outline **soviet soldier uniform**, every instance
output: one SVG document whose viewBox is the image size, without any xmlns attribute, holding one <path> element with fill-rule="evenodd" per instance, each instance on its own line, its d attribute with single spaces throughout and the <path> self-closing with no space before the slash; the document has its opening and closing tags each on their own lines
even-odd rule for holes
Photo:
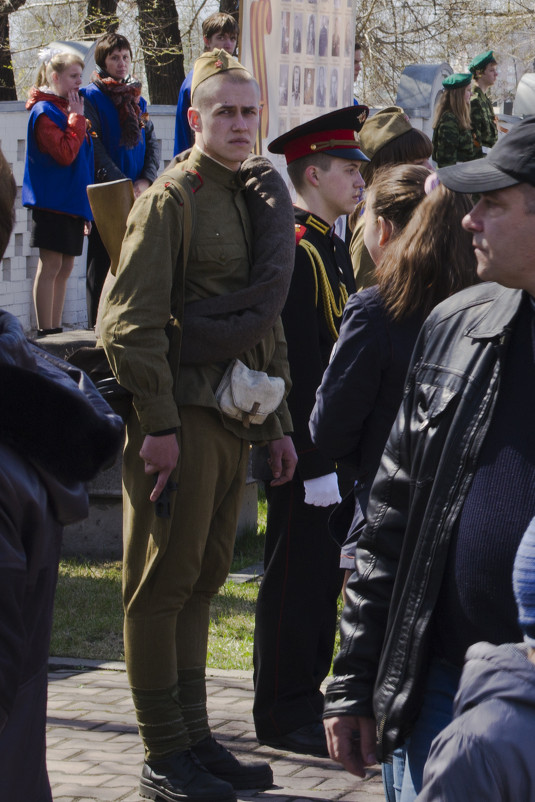
<svg viewBox="0 0 535 802">
<path fill-rule="evenodd" d="M 493 51 L 489 50 L 473 58 L 469 65 L 469 71 L 473 75 L 475 83 L 473 85 L 470 102 L 471 129 L 473 133 L 476 158 L 481 158 L 495 145 L 498 139 L 498 133 L 493 106 L 487 94 L 488 89 L 495 83 L 498 74 L 495 57 Z"/>
<path fill-rule="evenodd" d="M 497 127 L 495 121 L 495 115 L 491 100 L 482 90 L 479 86 L 475 85 L 473 88 L 470 104 L 471 110 L 471 122 L 474 139 L 475 150 L 477 154 L 483 156 L 484 154 L 483 148 L 491 148 L 496 144 L 498 137 Z"/>
<path fill-rule="evenodd" d="M 248 463 L 249 440 L 286 440 L 292 425 L 285 401 L 261 423 L 250 425 L 223 415 L 214 393 L 230 361 L 236 356 L 249 368 L 283 379 L 287 389 L 290 384 L 281 318 L 265 319 L 246 346 L 247 330 L 237 343 L 231 315 L 226 311 L 221 338 L 231 353 L 220 355 L 199 336 L 204 352 L 193 362 L 186 358 L 193 307 L 246 293 L 253 274 L 253 229 L 241 182 L 239 158 L 217 160 L 201 149 L 220 145 L 207 125 L 207 132 L 194 147 L 183 168 L 195 178 L 194 207 L 195 216 L 184 279 L 178 279 L 186 233 L 186 203 L 179 202 L 165 173 L 136 201 L 129 217 L 115 284 L 108 296 L 102 322 L 102 339 L 117 380 L 132 392 L 134 409 L 128 420 L 123 470 L 125 657 L 145 758 L 140 784 L 140 795 L 155 799 L 201 802 L 236 802 L 235 787 L 269 787 L 273 776 L 267 763 L 243 765 L 212 738 L 207 720 L 205 676 L 210 600 L 224 582 L 229 569 Z M 257 127 L 244 127 L 242 104 L 248 108 L 258 93 L 255 80 L 224 50 L 207 52 L 195 63 L 192 88 L 193 107 L 196 87 L 204 81 L 216 82 L 202 110 L 189 110 L 195 115 L 209 114 L 221 95 L 241 128 L 242 140 Z M 164 518 L 150 499 L 155 477 L 161 483 L 160 471 L 175 483 Z M 171 310 L 184 330 L 180 363 L 173 363 L 167 333 Z M 178 439 L 177 465 L 166 469 L 153 445 L 163 442 L 165 449 Z M 227 70 L 242 71 L 241 83 L 224 78 Z M 184 315 L 180 315 L 180 300 L 174 305 L 175 298 L 185 301 Z M 291 238 L 285 258 L 290 270 Z M 238 310 L 247 318 L 249 307 Z"/>
</svg>

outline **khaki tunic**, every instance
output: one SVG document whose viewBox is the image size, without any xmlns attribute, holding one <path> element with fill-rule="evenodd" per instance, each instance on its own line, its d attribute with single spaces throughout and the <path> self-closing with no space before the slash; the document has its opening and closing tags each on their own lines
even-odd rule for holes
<svg viewBox="0 0 535 802">
<path fill-rule="evenodd" d="M 372 259 L 364 242 L 364 213 L 359 218 L 353 231 L 349 249 L 350 252 L 357 293 L 362 290 L 377 283 L 376 274 L 376 266 Z"/>
<path fill-rule="evenodd" d="M 133 393 L 135 408 L 144 434 L 166 430 L 180 425 L 177 406 L 192 405 L 218 409 L 214 392 L 229 362 L 199 366 L 181 365 L 174 394 L 174 382 L 167 359 L 168 339 L 165 330 L 170 315 L 171 291 L 177 263 L 181 258 L 182 208 L 165 187 L 165 173 L 135 203 L 129 217 L 116 280 L 106 302 L 102 324 L 102 339 L 113 370 L 120 384 Z M 238 176 L 194 148 L 185 169 L 197 171 L 203 183 L 195 193 L 195 225 L 186 273 L 185 302 L 232 292 L 248 286 L 251 261 L 252 228 Z M 290 385 L 283 328 L 280 320 L 256 347 L 238 356 L 251 368 L 284 378 L 289 389 Z M 291 430 L 291 422 L 285 401 L 276 414 L 269 416 L 265 423 L 245 429 L 239 422 L 221 416 L 223 425 L 239 437 L 250 440 L 276 439 Z"/>
<path fill-rule="evenodd" d="M 128 220 L 116 281 L 108 296 L 102 322 L 102 340 L 118 381 L 133 393 L 135 411 L 128 420 L 123 472 L 124 550 L 123 586 L 125 657 L 139 728 L 148 755 L 154 758 L 183 750 L 209 734 L 204 676 L 210 599 L 224 581 L 230 566 L 237 521 L 246 477 L 249 440 L 277 439 L 292 428 L 285 400 L 264 424 L 245 429 L 239 422 L 226 419 L 219 411 L 213 394 L 228 363 L 180 367 L 176 384 L 167 359 L 168 341 L 165 328 L 170 316 L 173 280 L 182 259 L 182 207 L 166 187 L 165 173 L 135 203 Z M 200 185 L 194 194 L 195 224 L 186 272 L 185 302 L 240 290 L 248 285 L 251 262 L 252 229 L 238 176 L 194 148 L 185 167 L 198 173 Z M 146 475 L 139 453 L 145 434 L 178 428 L 179 462 L 170 477 L 178 486 L 170 495 L 170 519 L 158 518 L 149 497 L 154 477 Z M 248 366 L 281 376 L 290 387 L 283 328 L 280 320 L 256 347 L 240 356 Z"/>
</svg>

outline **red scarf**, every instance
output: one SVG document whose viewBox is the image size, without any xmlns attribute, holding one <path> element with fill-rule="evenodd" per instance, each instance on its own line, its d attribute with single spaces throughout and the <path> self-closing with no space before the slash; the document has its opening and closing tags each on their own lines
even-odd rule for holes
<svg viewBox="0 0 535 802">
<path fill-rule="evenodd" d="M 121 137 L 120 144 L 128 148 L 133 148 L 139 143 L 141 136 L 141 130 L 144 126 L 145 120 L 140 108 L 139 101 L 141 94 L 141 83 L 135 79 L 130 77 L 124 81 L 118 81 L 110 77 L 104 77 L 95 72 L 92 76 L 92 80 L 101 91 L 108 96 L 117 109 L 121 128 Z"/>
</svg>

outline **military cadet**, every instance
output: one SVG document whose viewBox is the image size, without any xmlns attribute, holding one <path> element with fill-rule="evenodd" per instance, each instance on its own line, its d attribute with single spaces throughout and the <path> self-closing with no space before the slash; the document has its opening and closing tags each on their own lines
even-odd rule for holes
<svg viewBox="0 0 535 802">
<path fill-rule="evenodd" d="M 297 196 L 295 211 L 296 237 L 295 266 L 287 300 L 282 314 L 293 386 L 288 398 L 294 426 L 294 440 L 300 461 L 292 482 L 280 487 L 265 486 L 268 504 L 264 573 L 257 604 L 254 651 L 255 683 L 254 718 L 258 741 L 275 748 L 321 756 L 328 755 L 322 720 L 323 696 L 319 687 L 330 669 L 336 628 L 337 601 L 344 575 L 339 566 L 339 548 L 328 534 L 328 517 L 341 497 L 334 462 L 322 456 L 311 440 L 308 424 L 316 393 L 335 343 L 348 293 L 354 292 L 354 280 L 347 247 L 334 233 L 335 218 L 352 210 L 364 185 L 359 166 L 368 159 L 360 150 L 357 133 L 368 115 L 367 106 L 351 106 L 306 122 L 276 139 L 267 148 L 273 153 L 284 154 Z"/>
<path fill-rule="evenodd" d="M 273 481 L 281 484 L 291 479 L 297 458 L 290 438 L 291 422 L 284 400 L 260 423 L 247 414 L 239 420 L 222 413 L 215 392 L 235 356 L 244 366 L 280 379 L 289 387 L 286 347 L 279 315 L 262 319 L 262 307 L 251 316 L 247 300 L 261 291 L 252 262 L 252 223 L 244 197 L 241 164 L 253 148 L 259 121 L 259 86 L 252 76 L 223 49 L 205 53 L 194 64 L 189 122 L 196 135 L 196 143 L 183 167 L 192 178 L 195 224 L 188 227 L 186 213 L 187 191 L 176 199 L 175 166 L 138 199 L 130 213 L 115 284 L 106 300 L 101 335 L 118 382 L 133 393 L 133 411 L 128 420 L 124 462 L 124 555 L 125 659 L 145 755 L 140 784 L 141 796 L 172 802 L 235 802 L 235 788 L 268 788 L 273 778 L 268 763 L 239 761 L 212 737 L 207 719 L 205 675 L 210 600 L 224 582 L 230 566 L 247 467 L 250 440 L 269 440 Z M 207 336 L 190 337 L 204 302 L 223 323 L 218 342 L 208 344 Z M 184 320 L 180 366 L 168 359 L 169 343 L 167 332 L 171 311 Z M 178 281 L 178 266 L 188 230 L 191 237 L 184 283 Z M 288 281 L 291 271 L 291 229 L 287 227 Z M 162 510 L 154 505 L 167 485 L 168 496 Z M 175 298 L 186 300 L 184 315 L 180 314 Z M 243 320 L 249 321 L 247 329 L 239 331 Z"/>
<path fill-rule="evenodd" d="M 495 115 L 492 103 L 487 93 L 489 88 L 493 86 L 498 76 L 497 62 L 492 51 L 488 51 L 475 57 L 469 65 L 469 70 L 472 74 L 474 79 L 470 102 L 471 125 L 474 136 L 474 145 L 478 156 L 486 155 L 489 149 L 493 147 L 498 138 L 498 131 L 495 119 Z"/>
<path fill-rule="evenodd" d="M 439 167 L 453 165 L 459 162 L 466 162 L 478 157 L 475 151 L 472 134 L 470 120 L 471 73 L 455 73 L 446 77 L 442 83 L 444 89 L 435 108 L 433 123 L 433 148 L 432 157 Z"/>
</svg>

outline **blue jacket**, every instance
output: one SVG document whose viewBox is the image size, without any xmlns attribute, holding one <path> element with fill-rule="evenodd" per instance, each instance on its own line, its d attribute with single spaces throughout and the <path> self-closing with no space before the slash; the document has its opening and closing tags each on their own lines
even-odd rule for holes
<svg viewBox="0 0 535 802">
<path fill-rule="evenodd" d="M 505 644 L 497 645 L 481 642 L 470 647 L 467 653 L 465 666 L 454 705 L 454 721 L 434 739 L 424 773 L 424 785 L 417 802 L 454 802 L 461 799 L 476 799 L 480 802 L 505 802 L 535 799 L 535 769 L 533 759 L 533 745 L 535 741 L 535 667 L 527 658 L 527 647 L 523 644 Z"/>
<path fill-rule="evenodd" d="M 377 285 L 351 295 L 345 307 L 339 337 L 328 365 L 316 394 L 316 402 L 311 416 L 310 427 L 313 441 L 326 456 L 351 468 L 359 482 L 372 481 L 377 471 L 383 451 L 402 399 L 403 390 L 412 352 L 423 320 L 420 314 L 400 322 L 393 320 L 385 309 Z"/>
<path fill-rule="evenodd" d="M 134 181 L 141 177 L 145 162 L 146 140 L 146 131 L 142 129 L 139 143 L 134 148 L 128 148 L 120 144 L 121 136 L 121 129 L 118 112 L 110 98 L 93 83 L 79 91 L 89 101 L 98 114 L 100 126 L 99 136 L 102 144 L 107 154 L 125 177 L 129 178 Z M 145 99 L 140 97 L 140 108 L 143 115 L 148 108 Z M 113 180 L 110 176 L 103 180 Z"/>
<path fill-rule="evenodd" d="M 176 112 L 174 153 L 175 156 L 193 146 L 193 133 L 189 125 L 187 116 L 188 110 L 191 105 L 191 89 L 193 72 L 193 68 L 187 75 L 182 84 L 179 95 Z"/>
<path fill-rule="evenodd" d="M 93 163 L 93 149 L 91 139 L 86 137 L 75 160 L 69 165 L 65 166 L 60 164 L 49 154 L 41 152 L 38 147 L 34 132 L 36 121 L 41 114 L 46 114 L 60 129 L 65 130 L 68 119 L 64 112 L 52 103 L 47 101 L 39 101 L 32 108 L 28 123 L 27 146 L 25 167 L 22 192 L 22 201 L 24 206 L 50 210 L 81 217 L 87 220 L 93 219 L 86 191 L 87 185 L 93 183 L 94 168 Z"/>
</svg>

